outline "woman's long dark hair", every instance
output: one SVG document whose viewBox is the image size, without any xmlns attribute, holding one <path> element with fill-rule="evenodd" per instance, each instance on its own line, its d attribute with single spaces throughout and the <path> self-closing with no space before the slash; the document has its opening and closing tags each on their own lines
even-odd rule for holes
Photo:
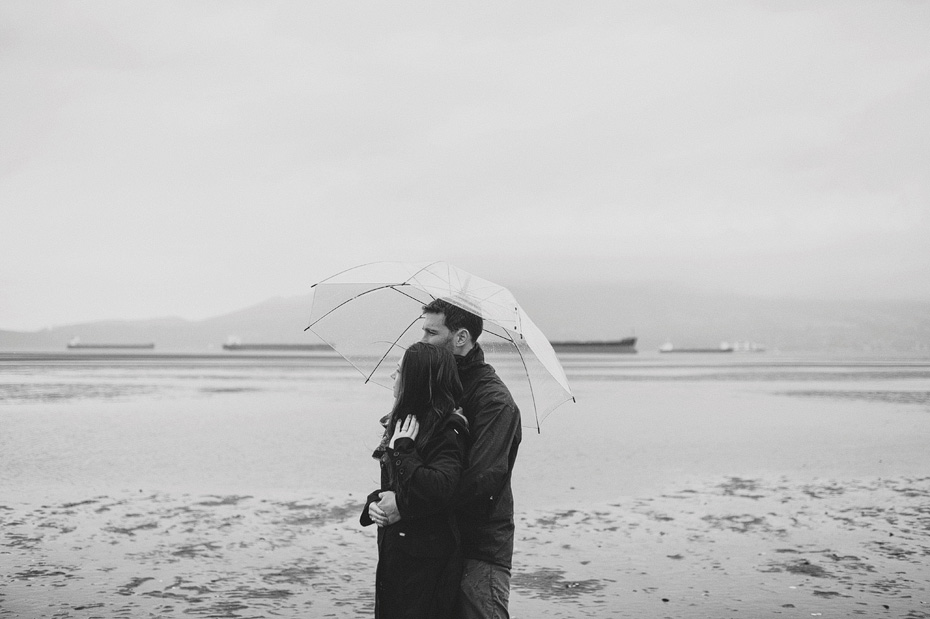
<svg viewBox="0 0 930 619">
<path fill-rule="evenodd" d="M 452 413 L 461 398 L 463 389 L 458 375 L 455 358 L 451 351 L 427 343 L 417 342 L 406 350 L 401 363 L 400 376 L 400 392 L 395 402 L 387 429 L 389 437 L 398 421 L 410 415 L 414 415 L 421 426 L 416 442 L 422 444 L 427 441 L 440 421 Z"/>
</svg>

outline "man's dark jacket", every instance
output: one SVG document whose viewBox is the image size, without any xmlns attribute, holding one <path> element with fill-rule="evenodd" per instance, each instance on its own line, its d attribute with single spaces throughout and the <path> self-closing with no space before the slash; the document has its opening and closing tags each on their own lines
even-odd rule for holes
<svg viewBox="0 0 930 619">
<path fill-rule="evenodd" d="M 507 388 L 492 367 L 485 362 L 483 350 L 477 344 L 465 357 L 456 357 L 459 375 L 464 390 L 461 405 L 468 420 L 470 440 L 467 466 L 463 473 L 455 503 L 458 515 L 464 555 L 465 559 L 475 559 L 511 568 L 514 542 L 514 506 L 511 485 L 511 475 L 522 436 L 520 412 Z"/>
</svg>

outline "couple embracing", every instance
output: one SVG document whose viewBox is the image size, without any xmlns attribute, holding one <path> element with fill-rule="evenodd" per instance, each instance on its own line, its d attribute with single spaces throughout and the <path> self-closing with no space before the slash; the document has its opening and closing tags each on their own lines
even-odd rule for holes
<svg viewBox="0 0 930 619">
<path fill-rule="evenodd" d="M 458 619 L 507 617 L 514 537 L 513 498 L 510 479 L 522 435 L 520 413 L 509 391 L 491 366 L 484 362 L 484 353 L 477 341 L 484 327 L 481 317 L 439 298 L 424 307 L 423 339 L 406 350 L 395 377 L 395 405 L 384 421 L 384 437 L 373 455 L 381 465 L 381 488 L 369 495 L 360 520 L 363 525 L 377 524 L 379 557 L 376 578 L 375 612 L 377 619 L 410 618 L 439 619 L 450 617 Z"/>
</svg>

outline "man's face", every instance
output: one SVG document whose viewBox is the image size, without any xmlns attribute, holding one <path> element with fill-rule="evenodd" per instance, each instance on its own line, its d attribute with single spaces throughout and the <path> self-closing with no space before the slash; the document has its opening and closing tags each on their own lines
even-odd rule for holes
<svg viewBox="0 0 930 619">
<path fill-rule="evenodd" d="M 453 334 L 445 325 L 445 314 L 427 313 L 424 316 L 424 322 L 422 326 L 423 334 L 421 342 L 428 343 L 448 350 L 454 353 Z"/>
</svg>

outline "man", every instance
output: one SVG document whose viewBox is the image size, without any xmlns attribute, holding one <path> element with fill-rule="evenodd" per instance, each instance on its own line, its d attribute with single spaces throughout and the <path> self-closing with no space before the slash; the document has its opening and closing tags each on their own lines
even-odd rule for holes
<svg viewBox="0 0 930 619">
<path fill-rule="evenodd" d="M 460 378 L 464 390 L 461 405 L 468 420 L 471 440 L 467 467 L 463 473 L 456 501 L 465 565 L 455 616 L 461 619 L 486 618 L 507 618 L 515 527 L 511 475 L 522 436 L 520 413 L 509 391 L 492 367 L 484 361 L 484 353 L 477 341 L 483 330 L 483 320 L 478 316 L 440 298 L 423 307 L 424 319 L 422 341 L 446 348 L 455 354 Z M 389 523 L 400 519 L 393 496 L 386 492 L 378 506 L 387 516 Z"/>
</svg>

